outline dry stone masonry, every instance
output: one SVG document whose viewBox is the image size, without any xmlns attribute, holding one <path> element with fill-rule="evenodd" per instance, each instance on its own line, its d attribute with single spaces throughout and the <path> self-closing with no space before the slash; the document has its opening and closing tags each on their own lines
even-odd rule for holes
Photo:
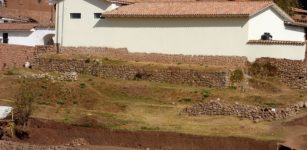
<svg viewBox="0 0 307 150">
<path fill-rule="evenodd" d="M 20 76 L 21 78 L 28 79 L 37 80 L 41 79 L 45 79 L 53 81 L 59 80 L 60 81 L 77 81 L 78 79 L 78 74 L 75 72 L 66 72 L 64 73 L 63 73 L 59 76 L 57 77 L 53 76 L 48 73 L 34 74 L 27 74 Z"/>
<path fill-rule="evenodd" d="M 109 78 L 127 80 L 145 80 L 159 82 L 163 82 L 175 84 L 184 84 L 200 86 L 213 87 L 224 87 L 228 85 L 228 71 L 221 71 L 209 72 L 202 70 L 184 69 L 177 67 L 169 67 L 153 68 L 146 66 L 142 66 L 127 64 L 106 64 L 93 62 L 89 62 L 82 60 L 55 59 L 42 58 L 38 58 L 33 64 L 33 68 L 42 70 L 43 71 L 73 72 L 83 74 L 87 74 L 104 78 Z"/>
<path fill-rule="evenodd" d="M 243 104 L 237 103 L 233 104 L 224 102 L 219 100 L 211 100 L 211 101 L 204 103 L 197 104 L 191 107 L 184 109 L 184 112 L 188 113 L 188 114 L 193 116 L 204 115 L 214 115 L 233 116 L 241 118 L 244 118 L 252 120 L 256 122 L 261 121 L 268 121 L 279 120 L 287 118 L 287 117 L 295 115 L 301 108 L 305 108 L 307 107 L 307 103 L 302 102 L 298 104 L 294 105 L 284 108 L 274 108 L 264 107 L 254 106 Z"/>
<path fill-rule="evenodd" d="M 280 80 L 286 84 L 290 87 L 296 89 L 307 89 L 307 62 L 301 61 L 290 60 L 282 59 L 262 58 L 255 60 L 255 63 L 262 65 L 267 65 L 267 64 L 271 65 L 277 69 L 277 75 L 280 79 Z"/>
<path fill-rule="evenodd" d="M 21 46 L 16 45 L 0 44 L 0 71 L 6 69 L 17 67 L 21 67 L 26 63 L 24 62 L 31 61 L 34 57 L 34 49 L 33 47 Z"/>
<path fill-rule="evenodd" d="M 169 54 L 147 53 L 141 53 L 133 52 L 135 53 L 130 52 L 125 48 L 118 48 L 94 47 L 61 47 L 60 49 L 61 53 L 72 54 L 76 54 L 96 56 L 105 57 L 112 59 L 121 60 L 131 61 L 146 62 L 150 62 L 170 64 L 192 64 L 213 65 L 218 66 L 239 67 L 245 67 L 248 62 L 247 57 L 229 56 L 215 56 L 193 55 L 189 55 Z M 39 53 L 53 52 L 54 54 L 56 51 L 56 47 L 50 46 L 38 46 L 36 51 Z"/>
<path fill-rule="evenodd" d="M 47 146 L 35 145 L 23 143 L 20 143 L 8 141 L 1 141 L 0 139 L 0 149 L 3 150 L 90 150 L 87 148 L 82 148 L 74 146 Z"/>
</svg>

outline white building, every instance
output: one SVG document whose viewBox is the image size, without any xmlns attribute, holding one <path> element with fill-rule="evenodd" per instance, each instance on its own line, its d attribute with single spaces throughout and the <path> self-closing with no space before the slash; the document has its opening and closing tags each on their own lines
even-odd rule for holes
<svg viewBox="0 0 307 150">
<path fill-rule="evenodd" d="M 120 1 L 94 0 L 57 0 L 56 25 L 56 41 L 60 46 L 87 47 L 107 47 L 120 48 L 125 47 L 131 52 L 163 53 L 170 54 L 203 55 L 246 56 L 251 62 L 260 57 L 285 58 L 295 60 L 303 60 L 305 56 L 305 34 L 304 27 L 297 25 L 291 17 L 290 17 L 275 4 L 267 1 L 260 1 L 238 2 L 234 1 L 218 2 L 149 2 L 141 3 Z M 263 33 L 268 33 L 272 36 L 272 40 L 260 40 Z"/>
<path fill-rule="evenodd" d="M 16 10 L 3 8 L 0 8 L 0 43 L 19 45 L 31 46 L 42 45 L 49 45 L 54 44 L 53 39 L 55 35 L 55 29 L 53 24 L 49 22 L 50 16 L 46 16 L 51 13 L 42 13 L 39 21 L 33 19 L 31 14 L 35 14 L 35 16 L 40 15 L 34 13 L 40 13 L 35 11 Z M 26 14 L 20 14 L 20 12 L 24 12 Z"/>
</svg>

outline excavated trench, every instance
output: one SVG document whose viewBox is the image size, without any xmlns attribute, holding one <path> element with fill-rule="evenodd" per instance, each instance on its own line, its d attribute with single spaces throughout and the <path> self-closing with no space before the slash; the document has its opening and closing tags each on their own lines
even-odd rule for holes
<svg viewBox="0 0 307 150">
<path fill-rule="evenodd" d="M 166 132 L 159 132 L 147 131 L 149 132 L 139 131 L 134 132 L 128 131 L 113 131 L 108 129 L 94 128 L 88 128 L 63 124 L 51 121 L 43 120 L 31 119 L 29 126 L 29 138 L 17 142 L 38 145 L 64 145 L 76 139 L 83 139 L 91 146 L 110 146 L 143 149 L 151 148 L 149 149 L 168 150 L 172 149 L 179 150 L 187 150 L 185 149 L 202 150 L 206 149 L 215 150 L 239 150 L 243 149 L 250 150 L 277 150 L 277 141 L 259 141 L 247 138 L 231 137 L 208 137 L 174 133 Z"/>
</svg>

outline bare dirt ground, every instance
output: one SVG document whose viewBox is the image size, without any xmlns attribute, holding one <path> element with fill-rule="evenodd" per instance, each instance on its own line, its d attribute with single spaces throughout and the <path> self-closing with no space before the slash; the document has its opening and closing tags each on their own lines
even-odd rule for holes
<svg viewBox="0 0 307 150">
<path fill-rule="evenodd" d="M 288 122 L 284 123 L 284 129 L 286 136 L 285 136 L 286 138 L 284 144 L 298 150 L 307 150 L 307 115 L 295 119 Z"/>
<path fill-rule="evenodd" d="M 154 132 L 150 131 L 146 132 L 114 131 L 108 129 L 96 128 L 88 128 L 68 125 L 51 121 L 32 119 L 29 124 L 30 126 L 29 131 L 30 135 L 28 139 L 27 139 L 18 142 L 40 145 L 64 145 L 75 139 L 82 138 L 86 140 L 89 144 L 88 146 L 84 146 L 83 148 L 96 149 L 113 148 L 114 150 L 118 149 L 119 150 L 123 149 L 122 147 L 142 149 L 154 149 L 167 150 L 171 149 L 182 150 L 186 149 L 201 150 L 205 149 L 216 150 L 236 150 L 240 149 L 257 150 L 265 150 L 276 149 L 276 141 L 258 141 L 246 138 L 228 137 L 208 137 L 188 135 L 184 134 L 161 132 Z M 107 147 L 109 146 L 116 146 L 114 147 Z"/>
<path fill-rule="evenodd" d="M 0 149 L 3 150 L 135 150 L 131 148 L 116 147 L 112 146 L 50 146 L 36 145 L 24 143 L 15 142 L 7 141 L 0 141 Z"/>
</svg>

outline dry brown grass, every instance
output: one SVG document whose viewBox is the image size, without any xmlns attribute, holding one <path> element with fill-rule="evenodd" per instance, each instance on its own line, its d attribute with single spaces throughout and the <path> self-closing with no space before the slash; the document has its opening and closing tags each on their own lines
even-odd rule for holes
<svg viewBox="0 0 307 150">
<path fill-rule="evenodd" d="M 0 75 L 0 90 L 5 92 L 0 92 L 0 104 L 11 104 L 20 84 L 27 83 L 29 90 L 36 91 L 35 99 L 33 117 L 49 119 L 84 126 L 88 126 L 85 118 L 91 118 L 87 120 L 95 120 L 94 126 L 112 128 L 110 129 L 144 130 L 168 131 L 200 135 L 221 136 L 235 136 L 248 137 L 265 140 L 278 139 L 282 136 L 280 131 L 276 126 L 272 130 L 273 125 L 277 126 L 281 123 L 275 122 L 268 122 L 254 123 L 249 120 L 223 116 L 206 116 L 192 117 L 180 113 L 182 109 L 193 104 L 219 98 L 223 100 L 234 102 L 240 102 L 249 104 L 271 106 L 283 106 L 306 98 L 306 95 L 301 91 L 293 90 L 281 85 L 276 87 L 281 91 L 273 92 L 268 92 L 265 90 L 255 88 L 247 87 L 243 90 L 239 88 L 211 89 L 200 87 L 168 84 L 144 81 L 130 81 L 103 79 L 91 76 L 81 76 L 77 82 L 69 82 L 59 81 L 53 82 L 45 80 L 22 80 L 15 75 Z M 28 71 L 20 70 L 18 74 L 29 73 Z M 208 97 L 204 97 L 203 92 L 208 91 Z M 279 83 L 271 83 L 275 85 Z"/>
<path fill-rule="evenodd" d="M 128 61 L 111 59 L 104 57 L 92 55 L 67 53 L 64 53 L 60 54 L 46 54 L 41 57 L 44 58 L 60 59 L 71 60 L 82 60 L 88 62 L 93 62 L 103 64 L 122 65 L 132 65 L 141 67 L 145 67 L 148 69 L 165 68 L 169 68 L 169 67 L 173 68 L 190 69 L 210 72 L 211 71 L 218 71 L 230 69 L 235 69 L 233 68 L 220 66 L 216 66 L 203 64 L 180 64 L 182 63 L 174 64 L 166 64 L 162 63 L 146 62 Z"/>
</svg>

